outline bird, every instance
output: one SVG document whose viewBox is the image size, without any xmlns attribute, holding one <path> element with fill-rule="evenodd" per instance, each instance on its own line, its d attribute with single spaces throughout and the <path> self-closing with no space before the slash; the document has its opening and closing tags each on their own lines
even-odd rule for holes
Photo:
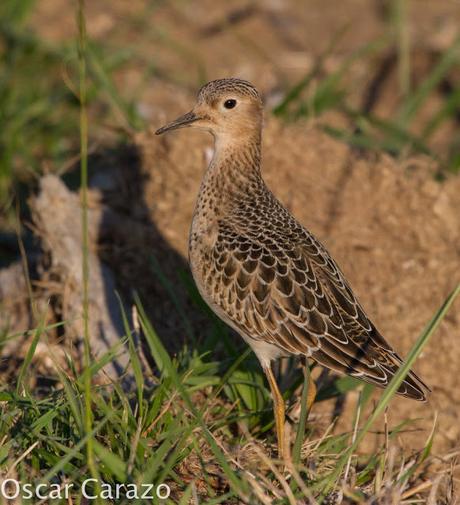
<svg viewBox="0 0 460 505">
<path fill-rule="evenodd" d="M 193 109 L 157 130 L 158 135 L 186 127 L 204 130 L 214 136 L 214 154 L 202 179 L 192 218 L 188 248 L 191 271 L 200 294 L 215 313 L 247 342 L 256 355 L 266 376 L 272 394 L 279 459 L 286 458 L 285 423 L 285 405 L 272 369 L 273 362 L 283 357 L 300 355 L 334 371 L 352 376 L 384 389 L 404 362 L 369 319 L 338 265 L 320 241 L 293 216 L 266 185 L 261 172 L 261 156 L 263 121 L 263 103 L 260 93 L 250 82 L 237 78 L 211 80 L 199 90 Z M 399 386 L 398 395 L 425 402 L 431 389 L 411 370 Z M 310 379 L 308 389 L 307 412 L 311 409 L 316 393 L 315 383 Z"/>
</svg>

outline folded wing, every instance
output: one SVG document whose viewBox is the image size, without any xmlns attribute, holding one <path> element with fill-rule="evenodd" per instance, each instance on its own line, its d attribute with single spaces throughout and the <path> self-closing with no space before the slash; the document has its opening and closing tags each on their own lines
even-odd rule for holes
<svg viewBox="0 0 460 505">
<path fill-rule="evenodd" d="M 221 222 L 218 237 L 203 272 L 205 283 L 212 300 L 226 315 L 240 332 L 251 338 L 270 342 L 289 354 L 310 356 L 322 365 L 382 387 L 386 386 L 402 364 L 402 360 L 379 333 L 365 314 L 338 267 L 321 244 L 299 224 L 294 232 L 280 228 L 262 236 L 251 236 L 250 230 L 244 233 L 231 224 Z M 428 387 L 411 371 L 397 391 L 401 395 L 424 401 Z"/>
</svg>

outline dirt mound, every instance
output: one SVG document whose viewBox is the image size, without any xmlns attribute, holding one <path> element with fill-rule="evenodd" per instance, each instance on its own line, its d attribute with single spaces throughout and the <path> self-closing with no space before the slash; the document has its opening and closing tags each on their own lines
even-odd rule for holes
<svg viewBox="0 0 460 505">
<path fill-rule="evenodd" d="M 352 150 L 322 133 L 312 124 L 284 125 L 271 118 L 265 128 L 263 174 L 269 186 L 294 215 L 324 243 L 341 266 L 368 313 L 382 333 L 404 355 L 449 293 L 460 280 L 460 229 L 457 222 L 460 211 L 460 179 L 453 177 L 438 183 L 435 179 L 435 168 L 430 160 L 419 157 L 400 163 L 387 156 L 366 155 Z M 188 231 L 199 183 L 206 165 L 206 148 L 210 141 L 203 134 L 187 131 L 159 138 L 149 133 L 142 134 L 136 139 L 143 158 L 142 170 L 146 177 L 144 190 L 145 202 L 157 230 L 163 240 L 182 256 L 186 258 Z M 460 430 L 457 420 L 460 412 L 460 392 L 457 387 L 457 368 L 460 361 L 460 347 L 456 345 L 460 324 L 460 300 L 458 300 L 416 365 L 416 369 L 434 391 L 428 404 L 420 404 L 396 398 L 391 414 L 391 422 L 408 417 L 424 417 L 427 429 L 437 409 L 440 413 L 440 434 L 437 443 L 444 448 L 458 445 Z"/>
</svg>

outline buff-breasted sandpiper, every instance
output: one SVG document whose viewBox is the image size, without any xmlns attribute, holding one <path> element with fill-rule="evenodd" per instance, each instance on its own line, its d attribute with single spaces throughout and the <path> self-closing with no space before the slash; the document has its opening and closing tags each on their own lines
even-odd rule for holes
<svg viewBox="0 0 460 505">
<path fill-rule="evenodd" d="M 271 368 L 272 361 L 284 356 L 298 355 L 310 358 L 328 368 L 385 388 L 402 363 L 401 359 L 368 318 L 338 266 L 321 243 L 289 213 L 268 188 L 261 175 L 261 138 L 263 122 L 263 107 L 261 98 L 255 87 L 247 81 L 230 78 L 212 81 L 202 87 L 193 110 L 158 130 L 157 134 L 185 127 L 199 128 L 211 132 L 215 141 L 214 155 L 203 178 L 193 217 L 189 240 L 189 256 L 192 273 L 201 295 L 219 317 L 240 334 L 256 354 L 267 377 L 273 397 L 279 456 L 285 455 L 284 421 L 284 403 Z M 397 393 L 423 402 L 429 389 L 414 372 L 409 372 Z M 311 383 L 307 409 L 312 405 L 315 389 Z"/>
</svg>

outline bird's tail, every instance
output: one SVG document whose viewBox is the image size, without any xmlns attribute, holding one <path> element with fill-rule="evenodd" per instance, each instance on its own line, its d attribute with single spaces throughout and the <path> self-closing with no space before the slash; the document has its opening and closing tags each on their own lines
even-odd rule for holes
<svg viewBox="0 0 460 505">
<path fill-rule="evenodd" d="M 397 394 L 419 401 L 425 402 L 427 399 L 427 395 L 432 391 L 423 380 L 414 372 L 411 369 L 404 379 L 397 391 Z M 391 379 L 403 363 L 401 359 L 397 355 L 396 359 L 399 361 L 398 365 L 393 372 L 392 370 Z"/>
<path fill-rule="evenodd" d="M 312 358 L 322 365 L 333 370 L 347 374 L 369 383 L 385 388 L 403 364 L 402 359 L 393 351 L 379 348 L 379 359 L 372 362 L 372 366 L 370 366 L 369 361 L 342 354 L 340 356 L 334 355 L 326 350 L 323 345 L 323 348 L 315 352 Z M 430 388 L 412 371 L 410 370 L 397 390 L 397 394 L 419 401 L 423 402 L 427 400 L 427 394 L 431 392 Z"/>
</svg>

